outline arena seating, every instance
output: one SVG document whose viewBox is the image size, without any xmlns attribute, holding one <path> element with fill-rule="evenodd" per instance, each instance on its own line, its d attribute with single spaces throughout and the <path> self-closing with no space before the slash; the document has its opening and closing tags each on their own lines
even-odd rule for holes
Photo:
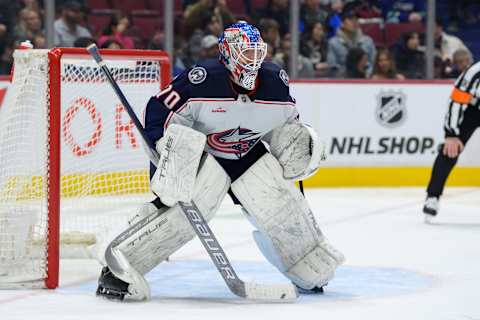
<svg viewBox="0 0 480 320">
<path fill-rule="evenodd" d="M 421 23 L 389 23 L 385 25 L 385 46 L 389 47 L 396 43 L 402 35 L 408 32 L 415 31 L 422 34 L 425 30 L 425 26 Z"/>
</svg>

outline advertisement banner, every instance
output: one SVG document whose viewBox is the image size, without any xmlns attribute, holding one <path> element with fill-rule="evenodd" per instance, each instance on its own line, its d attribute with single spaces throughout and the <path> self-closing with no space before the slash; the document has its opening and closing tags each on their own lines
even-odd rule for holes
<svg viewBox="0 0 480 320">
<path fill-rule="evenodd" d="M 291 84 L 291 95 L 296 98 L 302 120 L 310 124 L 318 131 L 321 138 L 326 142 L 328 150 L 328 158 L 325 165 L 332 167 L 385 167 L 432 166 L 438 147 L 444 140 L 443 124 L 448 98 L 452 88 L 452 83 L 442 81 L 437 83 L 430 82 L 416 83 L 354 83 L 344 82 L 334 83 L 322 82 L 304 83 L 300 82 Z M 459 166 L 480 166 L 480 139 L 478 132 L 469 143 L 459 162 Z"/>
<path fill-rule="evenodd" d="M 113 92 L 109 84 L 104 81 L 93 86 L 79 83 L 62 83 L 61 110 L 62 121 L 61 125 L 62 137 L 62 170 L 63 174 L 79 172 L 79 170 L 102 171 L 107 169 L 111 171 L 124 171 L 136 169 L 148 170 L 149 166 L 149 161 L 144 149 L 141 137 L 123 106 L 116 97 L 112 97 Z M 136 84 L 119 84 L 122 90 L 128 99 L 138 118 L 142 120 L 145 107 L 150 97 L 159 92 L 159 83 L 142 83 L 142 91 Z M 101 165 L 92 162 L 100 160 L 108 163 Z"/>
</svg>

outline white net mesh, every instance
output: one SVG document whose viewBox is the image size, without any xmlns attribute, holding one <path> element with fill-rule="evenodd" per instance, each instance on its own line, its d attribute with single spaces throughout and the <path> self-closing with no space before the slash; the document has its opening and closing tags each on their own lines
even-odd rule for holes
<svg viewBox="0 0 480 320">
<path fill-rule="evenodd" d="M 148 159 L 143 150 L 142 142 L 126 112 L 98 67 L 88 55 L 63 55 L 60 64 L 60 75 L 49 75 L 48 50 L 25 50 L 15 52 L 15 69 L 14 78 L 0 113 L 0 287 L 5 283 L 41 280 L 46 276 L 45 264 L 48 214 L 47 210 L 48 144 L 49 77 L 60 77 L 61 82 L 60 93 L 61 143 L 61 193 L 60 228 L 62 244 L 84 247 L 95 243 L 97 237 L 110 227 L 125 222 L 141 204 L 151 198 L 148 185 Z M 104 55 L 104 59 L 140 120 L 148 99 L 159 91 L 161 79 L 159 59 Z"/>
<path fill-rule="evenodd" d="M 48 96 L 48 60 L 46 55 L 34 55 L 30 57 L 20 54 L 16 54 L 15 75 L 12 84 L 0 113 L 0 277 L 10 282 L 29 281 L 41 281 L 46 276 L 45 263 L 46 252 L 44 248 L 34 247 L 34 240 L 44 243 L 46 238 L 46 217 L 47 205 L 45 197 L 40 196 L 45 194 L 45 185 L 41 182 L 47 174 L 46 122 L 48 113 L 46 108 Z M 36 127 L 40 130 L 31 130 Z"/>
</svg>

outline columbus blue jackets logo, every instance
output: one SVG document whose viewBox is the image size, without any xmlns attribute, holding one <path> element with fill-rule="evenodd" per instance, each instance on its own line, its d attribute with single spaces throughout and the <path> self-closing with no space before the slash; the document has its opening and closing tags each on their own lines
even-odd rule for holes
<svg viewBox="0 0 480 320">
<path fill-rule="evenodd" d="M 261 133 L 254 132 L 249 129 L 239 127 L 235 129 L 230 129 L 222 132 L 210 134 L 207 137 L 207 143 L 212 149 L 220 151 L 226 153 L 235 154 L 239 158 L 246 153 L 258 142 L 261 137 Z"/>
<path fill-rule="evenodd" d="M 376 118 L 377 122 L 383 126 L 389 128 L 394 128 L 400 126 L 405 120 L 407 116 L 406 104 L 406 99 L 405 95 L 401 92 L 387 91 L 386 92 L 382 91 L 377 97 Z"/>
</svg>

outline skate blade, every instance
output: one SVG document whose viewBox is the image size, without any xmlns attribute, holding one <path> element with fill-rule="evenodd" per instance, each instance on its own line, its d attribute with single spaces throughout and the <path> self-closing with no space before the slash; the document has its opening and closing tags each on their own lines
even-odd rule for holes
<svg viewBox="0 0 480 320">
<path fill-rule="evenodd" d="M 433 225 L 434 223 L 434 216 L 433 216 L 429 214 L 424 214 L 424 223 L 429 225 Z"/>
</svg>

